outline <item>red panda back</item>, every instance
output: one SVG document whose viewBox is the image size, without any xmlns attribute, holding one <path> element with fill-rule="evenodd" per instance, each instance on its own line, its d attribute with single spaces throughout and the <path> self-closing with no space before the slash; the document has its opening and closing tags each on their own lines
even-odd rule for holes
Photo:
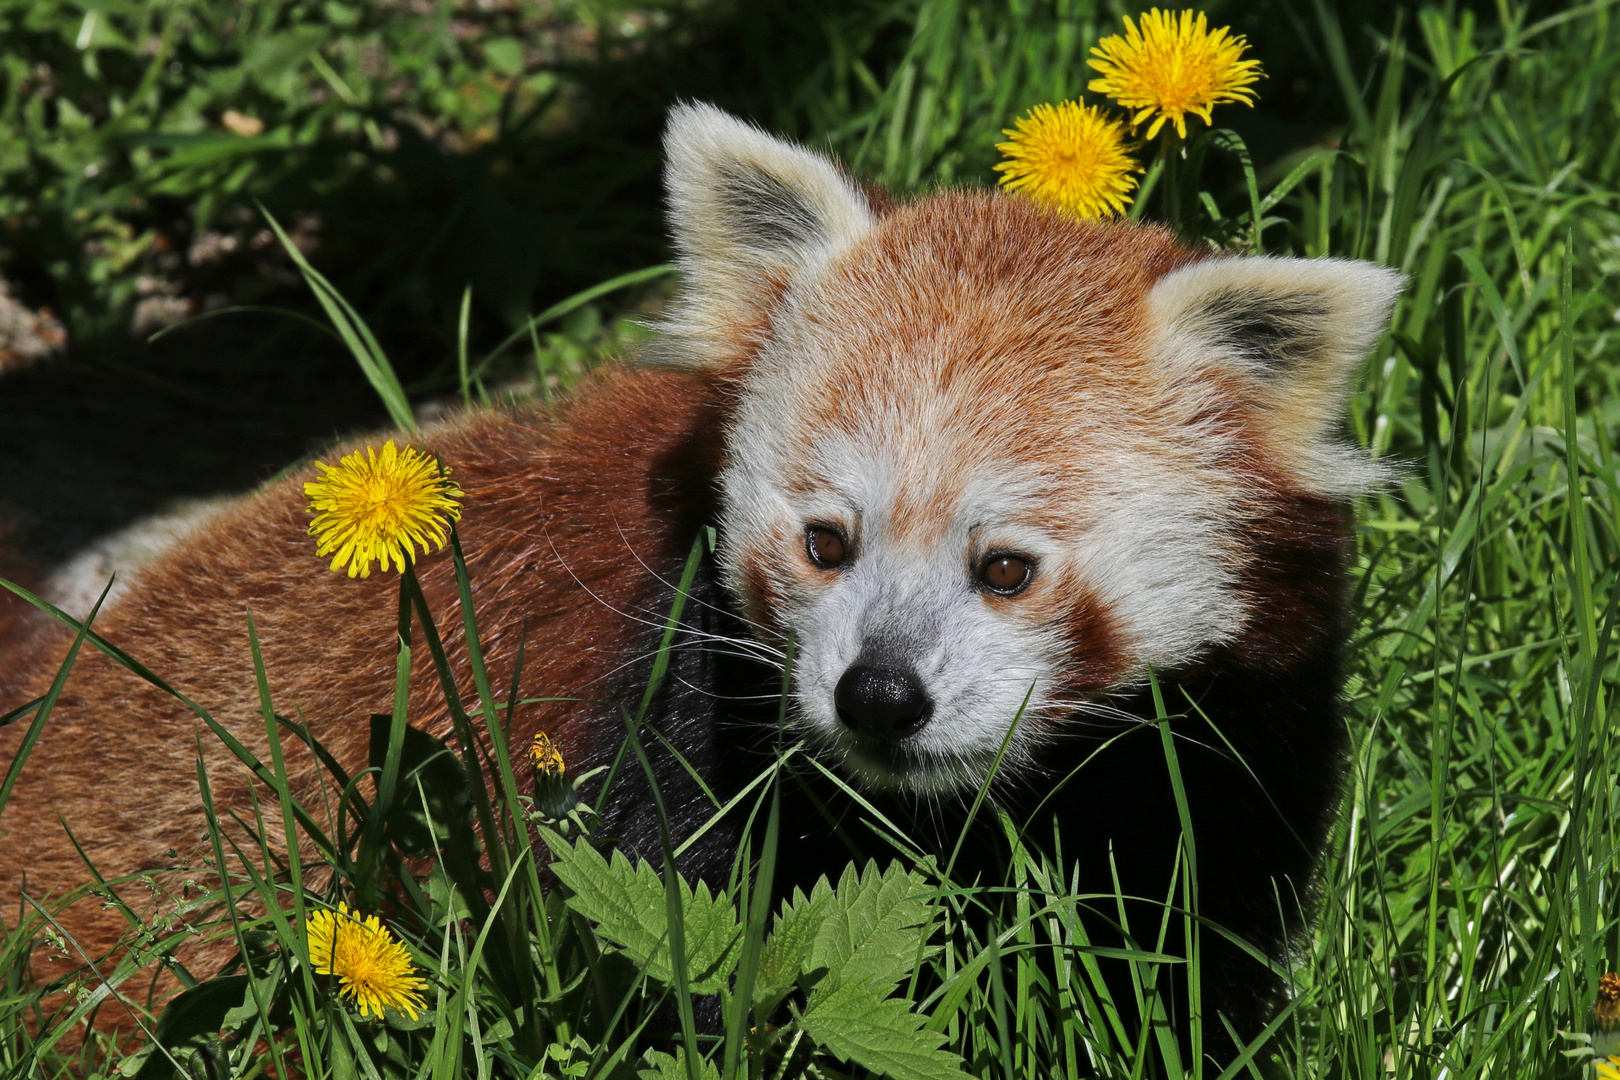
<svg viewBox="0 0 1620 1080">
<path fill-rule="evenodd" d="M 719 397 L 711 378 L 684 371 L 621 368 L 587 383 L 552 419 L 537 411 L 472 413 L 422 435 L 421 443 L 440 455 L 467 496 L 460 532 L 467 553 L 484 652 L 492 680 L 505 697 L 521 640 L 525 657 L 518 697 L 575 699 L 516 709 L 509 743 L 519 755 L 537 730 L 546 730 L 573 767 L 588 766 L 623 738 L 616 705 L 637 692 L 666 613 L 666 594 L 709 511 L 717 446 Z M 257 493 L 140 573 L 137 585 L 95 622 L 95 629 L 205 709 L 262 760 L 269 759 L 249 650 L 248 615 L 252 615 L 277 712 L 306 718 L 313 733 L 351 774 L 366 766 L 369 714 L 389 711 L 394 661 L 396 577 L 388 573 L 357 580 L 329 572 L 313 552 L 298 474 Z M 206 835 L 195 774 L 199 731 L 216 804 L 250 815 L 253 781 L 183 703 L 85 646 L 0 822 L 7 857 L 0 860 L 0 896 L 59 894 L 85 880 L 85 870 L 56 817 L 61 815 L 103 878 L 156 870 L 203 855 Z M 6 708 L 45 694 L 72 639 L 68 630 L 29 615 L 30 638 L 3 678 Z M 466 701 L 473 701 L 450 555 L 420 557 L 417 570 Z M 58 918 L 92 957 L 110 952 L 129 928 L 93 897 Z M 442 736 L 451 722 L 431 665 L 420 648 L 411 683 L 410 722 Z M 311 756 L 289 746 L 287 766 L 295 797 L 319 805 L 319 768 Z M 10 760 L 26 723 L 0 730 L 0 759 Z M 181 957 L 205 970 L 229 953 L 217 948 Z"/>
</svg>

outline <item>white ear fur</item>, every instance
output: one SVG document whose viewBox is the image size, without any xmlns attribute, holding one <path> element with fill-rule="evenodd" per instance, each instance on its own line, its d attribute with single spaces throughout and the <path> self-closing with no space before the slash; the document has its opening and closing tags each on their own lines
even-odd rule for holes
<svg viewBox="0 0 1620 1080">
<path fill-rule="evenodd" d="M 865 195 L 831 161 L 800 146 L 777 138 L 709 104 L 683 103 L 672 108 L 664 140 L 666 158 L 665 177 L 671 225 L 683 279 L 682 294 L 667 328 L 703 358 L 708 348 L 724 340 L 771 298 L 771 292 L 806 270 L 813 269 L 866 234 L 874 221 Z"/>
<path fill-rule="evenodd" d="M 1211 372 L 1240 376 L 1260 406 L 1263 432 L 1273 459 L 1294 473 L 1306 487 L 1325 495 L 1344 496 L 1363 491 L 1382 480 L 1384 471 L 1361 452 L 1335 439 L 1358 367 L 1384 331 L 1404 280 L 1396 270 L 1351 260 L 1260 257 L 1233 257 L 1203 260 L 1167 274 L 1154 286 L 1149 298 L 1150 321 L 1155 331 L 1157 357 L 1171 368 L 1174 382 L 1200 381 Z"/>
</svg>

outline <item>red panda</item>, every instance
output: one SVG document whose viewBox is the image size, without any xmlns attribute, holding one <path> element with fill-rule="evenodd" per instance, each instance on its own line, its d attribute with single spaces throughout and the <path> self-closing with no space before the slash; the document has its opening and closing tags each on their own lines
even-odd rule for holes
<svg viewBox="0 0 1620 1080">
<path fill-rule="evenodd" d="M 578 699 L 518 708 L 510 737 L 518 749 L 541 729 L 581 768 L 611 757 L 625 735 L 616 703 L 639 697 L 684 558 L 707 525 L 719 542 L 700 570 L 669 676 L 647 719 L 700 775 L 721 786 L 766 720 L 747 702 L 769 692 L 792 641 L 791 721 L 816 755 L 884 805 L 950 806 L 978 788 L 1003 750 L 995 796 L 1041 840 L 1057 826 L 1081 891 L 1164 899 L 1182 833 L 1150 680 L 1170 713 L 1199 866 L 1200 914 L 1280 964 L 1306 916 L 1312 876 L 1336 811 L 1348 741 L 1341 713 L 1350 497 L 1378 479 L 1377 467 L 1335 435 L 1356 369 L 1383 331 L 1401 282 L 1394 272 L 1360 262 L 1231 256 L 1186 246 L 1157 226 L 1079 222 L 999 192 L 945 191 L 897 204 L 856 184 L 831 161 L 704 105 L 681 105 L 670 114 L 666 179 L 682 289 L 647 357 L 598 373 L 560 406 L 474 410 L 421 434 L 467 495 L 461 530 L 492 679 L 508 685 L 523 640 L 520 698 Z M 261 758 L 267 753 L 246 631 L 252 613 L 278 711 L 299 712 L 348 770 L 365 765 L 368 716 L 389 707 L 394 646 L 393 582 L 330 574 L 314 559 L 298 474 L 212 517 L 134 573 L 94 626 L 219 719 Z M 196 786 L 197 721 L 183 704 L 86 648 L 0 820 L 0 902 L 59 895 L 87 878 L 64 822 L 104 878 L 163 868 L 200 851 L 205 832 Z M 1204 998 L 1245 1038 L 1257 1032 L 1283 990 L 1279 976 L 1218 934 L 1205 935 Z M 47 692 L 71 636 L 40 615 L 1 645 L 0 715 Z M 789 827 L 800 879 L 837 869 L 848 856 L 804 807 Z M 114 948 L 125 921 L 92 897 L 59 916 L 91 956 Z M 664 751 L 656 780 L 688 832 L 712 810 L 686 768 Z M 657 848 L 650 802 L 626 787 L 609 812 L 611 831 L 633 849 Z M 203 738 L 217 804 L 246 813 L 253 781 Z M 416 670 L 411 721 L 443 735 L 450 725 L 430 671 Z M 456 610 L 449 558 L 420 557 L 421 583 L 435 612 Z M 737 841 L 717 828 L 687 855 L 693 874 L 724 873 Z M 288 765 L 297 797 L 315 797 L 318 765 L 294 753 Z M 14 756 L 25 722 L 0 730 L 0 756 Z M 464 666 L 456 619 L 446 616 L 447 646 Z"/>
</svg>

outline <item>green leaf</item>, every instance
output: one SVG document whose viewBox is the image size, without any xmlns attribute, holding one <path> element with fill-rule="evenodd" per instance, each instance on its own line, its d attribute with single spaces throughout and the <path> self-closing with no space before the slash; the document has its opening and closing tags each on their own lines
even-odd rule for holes
<svg viewBox="0 0 1620 1080">
<path fill-rule="evenodd" d="M 469 827 L 474 815 L 471 786 L 464 768 L 454 751 L 442 739 L 406 724 L 399 767 L 408 796 L 391 808 L 386 825 L 390 839 L 409 855 L 425 855 L 434 851 L 434 836 L 441 844 L 453 842 L 461 844 L 475 843 Z M 374 714 L 371 718 L 368 765 L 380 773 L 385 765 L 392 724 L 390 714 Z"/>
<path fill-rule="evenodd" d="M 241 63 L 243 68 L 268 85 L 277 82 L 307 60 L 320 46 L 328 35 L 327 29 L 319 26 L 303 26 L 287 32 L 272 34 L 257 38 L 244 50 Z"/>
<path fill-rule="evenodd" d="M 961 1057 L 939 1048 L 946 1036 L 922 1029 L 924 1018 L 912 1011 L 903 999 L 880 997 L 869 983 L 845 982 L 830 989 L 813 993 L 800 1021 L 806 1033 L 832 1054 L 897 1080 L 958 1080 L 965 1075 Z"/>
<path fill-rule="evenodd" d="M 766 1014 L 792 990 L 806 972 L 806 965 L 817 934 L 835 902 L 831 888 L 824 876 L 817 882 L 808 899 L 800 889 L 795 889 L 792 901 L 785 903 L 773 922 L 773 928 L 762 953 L 753 999 L 756 1008 Z"/>
<path fill-rule="evenodd" d="M 897 1080 L 962 1076 L 960 1057 L 938 1049 L 945 1036 L 923 1029 L 924 1018 L 912 1012 L 907 1002 L 886 997 L 894 985 L 909 974 L 924 951 L 935 921 L 927 883 L 897 862 L 881 873 L 873 861 L 860 873 L 848 866 L 835 890 L 822 877 L 807 898 L 799 891 L 777 919 L 762 959 L 756 1003 L 774 1004 L 804 975 L 820 973 L 800 1021 L 805 1031 L 831 1053 Z"/>
<path fill-rule="evenodd" d="M 508 37 L 490 39 L 484 45 L 484 55 L 491 68 L 500 74 L 508 77 L 520 74 L 523 70 L 525 61 L 523 46 L 518 40 Z"/>
<path fill-rule="evenodd" d="M 555 859 L 551 871 L 574 893 L 566 900 L 571 908 L 595 922 L 602 936 L 618 944 L 653 979 L 667 983 L 672 981 L 664 884 L 650 864 L 643 861 L 633 865 L 621 852 L 615 851 L 610 862 L 585 841 L 572 845 L 552 834 L 547 835 L 548 846 Z M 735 961 L 741 933 L 735 909 L 726 895 L 714 896 L 701 882 L 695 892 L 680 879 L 687 962 L 693 993 L 716 993 L 724 986 Z"/>
<path fill-rule="evenodd" d="M 135 1075 L 143 1080 L 156 1080 L 176 1075 L 173 1060 L 185 1061 L 191 1053 L 216 1039 L 229 1012 L 243 1004 L 249 982 L 247 975 L 231 975 L 210 980 L 182 993 L 169 1002 L 157 1024 L 156 1039 L 173 1057 L 159 1051 L 147 1057 Z"/>
<path fill-rule="evenodd" d="M 644 1056 L 644 1064 L 637 1069 L 637 1076 L 642 1080 L 688 1080 L 689 1076 L 685 1060 L 686 1051 L 684 1046 L 677 1046 L 675 1055 L 656 1050 L 648 1050 Z M 718 1069 L 711 1061 L 703 1060 L 700 1064 L 700 1075 L 703 1080 L 719 1080 L 720 1074 Z"/>
<path fill-rule="evenodd" d="M 910 974 L 923 952 L 920 947 L 932 929 L 934 917 L 926 882 L 896 862 L 880 875 L 875 862 L 870 862 L 858 877 L 853 866 L 847 867 L 811 942 L 806 969 L 827 968 L 828 983 L 857 983 L 884 991 Z M 823 886 L 824 880 L 812 891 L 812 903 Z"/>
<path fill-rule="evenodd" d="M 919 956 L 928 954 L 918 948 L 932 928 L 933 916 L 925 883 L 896 863 L 880 875 L 874 861 L 859 876 L 853 867 L 847 867 L 836 892 L 824 876 L 815 884 L 808 898 L 798 889 L 776 918 L 762 956 L 754 997 L 755 1007 L 767 1013 L 798 984 L 808 991 L 804 976 L 815 975 L 814 983 L 859 982 L 880 994 L 911 972 Z"/>
</svg>

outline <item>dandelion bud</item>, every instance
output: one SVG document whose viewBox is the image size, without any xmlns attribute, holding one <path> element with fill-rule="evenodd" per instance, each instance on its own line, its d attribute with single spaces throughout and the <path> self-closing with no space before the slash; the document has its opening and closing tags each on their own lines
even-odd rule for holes
<svg viewBox="0 0 1620 1080">
<path fill-rule="evenodd" d="M 1592 1011 L 1593 1021 L 1600 1030 L 1608 1031 L 1620 1024 L 1620 974 L 1611 972 L 1603 974 L 1599 979 L 1596 999 Z"/>
<path fill-rule="evenodd" d="M 544 817 L 553 820 L 565 818 L 578 802 L 573 782 L 567 777 L 565 762 L 561 752 L 543 731 L 535 735 L 529 754 L 535 770 L 535 810 Z"/>
</svg>

